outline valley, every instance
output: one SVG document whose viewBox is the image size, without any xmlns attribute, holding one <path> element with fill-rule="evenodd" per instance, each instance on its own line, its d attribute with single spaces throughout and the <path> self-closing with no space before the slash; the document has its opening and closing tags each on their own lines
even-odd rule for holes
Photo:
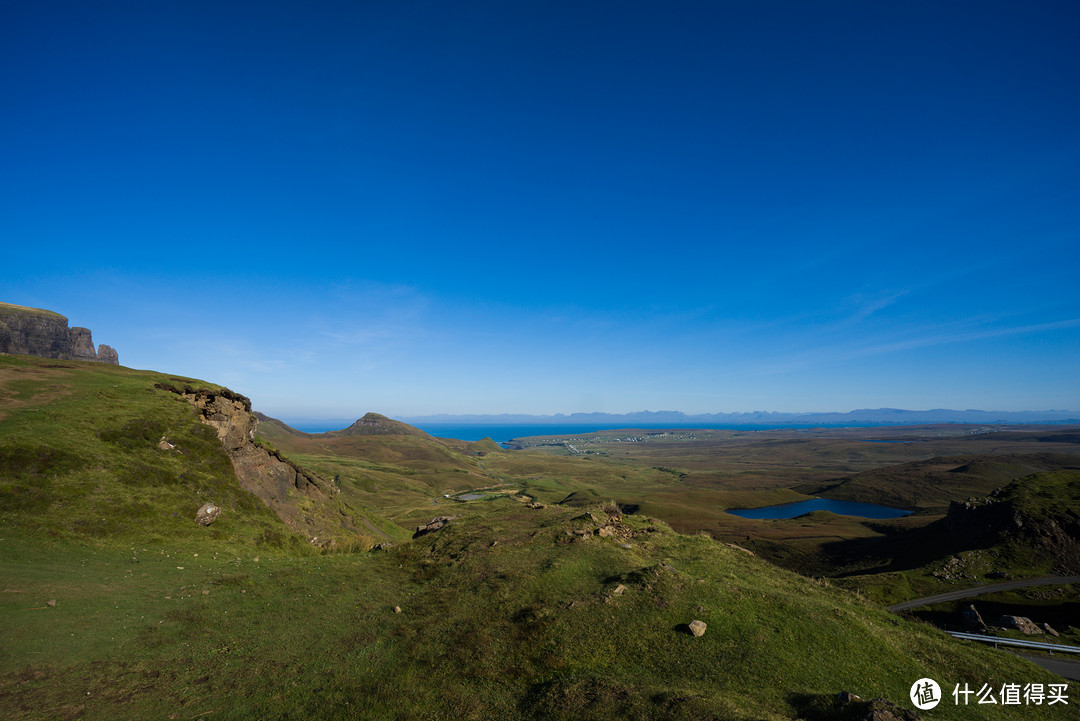
<svg viewBox="0 0 1080 721">
<path fill-rule="evenodd" d="M 1080 445 L 1075 426 L 932 425 L 885 428 L 739 431 L 622 429 L 576 436 L 515 439 L 514 451 L 486 441 L 445 440 L 372 412 L 342 431 L 308 435 L 252 410 L 246 398 L 212 383 L 97 363 L 0 355 L 0 569 L 1 573 L 0 714 L 7 718 L 153 718 L 862 719 L 874 713 L 866 700 L 838 707 L 840 692 L 888 700 L 891 718 L 901 718 L 912 681 L 927 676 L 952 683 L 1061 683 L 1061 678 L 1011 654 L 950 638 L 937 629 L 955 623 L 970 599 L 892 613 L 885 606 L 943 591 L 1034 576 L 1079 573 Z M 975 598 L 989 623 L 1012 612 L 1054 626 L 1058 643 L 1080 644 L 1075 584 L 1062 582 Z M 898 519 L 869 519 L 818 511 L 790 519 L 752 520 L 726 512 L 815 498 L 880 504 L 912 512 Z M 942 719 L 1020 718 L 1017 708 L 948 706 Z M 1057 706 L 1023 707 L 1023 718 L 1066 719 Z M 198 508 L 209 502 L 221 507 L 221 516 L 207 527 L 193 522 Z"/>
</svg>

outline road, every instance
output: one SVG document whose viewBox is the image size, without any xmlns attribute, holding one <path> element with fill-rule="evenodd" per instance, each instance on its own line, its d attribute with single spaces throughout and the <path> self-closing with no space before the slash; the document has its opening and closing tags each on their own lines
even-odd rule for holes
<svg viewBox="0 0 1080 721">
<path fill-rule="evenodd" d="M 1060 660 L 1046 656 L 1039 656 L 1016 653 L 1015 655 L 1030 661 L 1042 667 L 1067 679 L 1080 681 L 1080 662 Z"/>
<path fill-rule="evenodd" d="M 895 612 L 937 603 L 978 596 L 983 594 L 1041 585 L 1063 585 L 1073 583 L 1080 583 L 1080 576 L 1049 576 L 1037 578 L 1012 581 L 963 589 L 912 600 L 890 606 L 888 610 Z M 1017 653 L 1015 654 L 1067 679 L 1080 681 L 1080 662 L 1059 660 L 1055 658 Z"/>
<path fill-rule="evenodd" d="M 1074 583 L 1080 583 L 1080 576 L 1048 576 L 1039 578 L 1018 580 L 967 588 L 908 601 L 887 607 L 887 610 L 895 612 L 942 602 L 957 600 L 996 592 L 1041 585 L 1064 585 Z"/>
</svg>

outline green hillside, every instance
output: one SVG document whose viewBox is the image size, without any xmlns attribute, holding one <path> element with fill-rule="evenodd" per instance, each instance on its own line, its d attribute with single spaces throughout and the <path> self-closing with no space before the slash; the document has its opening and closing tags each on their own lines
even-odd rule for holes
<svg viewBox="0 0 1080 721">
<path fill-rule="evenodd" d="M 113 544 L 137 542 L 199 543 L 209 539 L 242 546 L 300 546 L 302 540 L 282 524 L 273 512 L 241 488 L 215 431 L 199 421 L 191 405 L 173 394 L 153 388 L 155 383 L 200 383 L 194 380 L 100 364 L 38 359 L 25 356 L 0 356 L 0 520 L 6 528 L 34 537 Z M 207 528 L 193 522 L 198 508 L 209 501 L 224 509 L 219 520 Z"/>
<path fill-rule="evenodd" d="M 907 709 L 910 684 L 929 675 L 950 690 L 953 684 L 1058 683 L 1058 678 L 1014 656 L 955 641 L 925 624 L 904 620 L 848 591 L 795 574 L 706 535 L 681 535 L 656 518 L 603 502 L 606 491 L 636 483 L 661 489 L 677 482 L 677 473 L 567 457 L 473 455 L 422 437 L 394 435 L 311 439 L 282 432 L 272 442 L 334 491 L 326 498 L 298 495 L 289 511 L 323 521 L 337 508 L 354 520 L 356 543 L 320 549 L 295 532 L 237 478 L 221 440 L 177 390 L 189 385 L 234 398 L 212 384 L 119 367 L 0 356 L 0 575 L 0 717 L 16 719 L 773 719 L 863 718 L 866 705 L 835 706 L 839 691 L 886 699 Z M 1056 707 L 955 707 L 949 698 L 929 719 L 1063 719 Z M 208 499 L 223 507 L 221 518 L 206 528 L 193 522 L 195 511 Z M 409 541 L 411 528 L 438 516 L 450 519 L 444 526 Z M 447 495 L 475 488 L 489 489 L 468 503 Z M 365 551 L 387 535 L 395 541 L 387 550 Z M 695 619 L 708 627 L 700 638 L 688 632 Z M 499 477 L 511 467 L 520 481 Z"/>
</svg>

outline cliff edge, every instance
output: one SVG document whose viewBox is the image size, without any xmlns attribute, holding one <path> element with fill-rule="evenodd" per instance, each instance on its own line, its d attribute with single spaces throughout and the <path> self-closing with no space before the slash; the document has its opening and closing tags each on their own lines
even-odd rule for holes
<svg viewBox="0 0 1080 721">
<path fill-rule="evenodd" d="M 0 353 L 27 355 L 56 359 L 90 361 L 119 365 L 116 349 L 104 344 L 97 348 L 93 345 L 90 329 L 80 327 L 68 327 L 68 318 L 55 312 L 0 302 Z"/>
<path fill-rule="evenodd" d="M 201 421 L 215 430 L 233 466 L 235 474 L 242 487 L 255 495 L 287 525 L 307 538 L 314 545 L 325 547 L 336 545 L 338 540 L 345 541 L 364 540 L 369 547 L 375 538 L 390 540 L 386 535 L 339 498 L 340 490 L 333 481 L 328 481 L 294 463 L 275 450 L 257 442 L 255 438 L 258 420 L 247 397 L 223 388 L 218 390 L 185 386 L 181 388 L 165 383 L 156 383 L 155 388 L 177 394 L 197 409 Z"/>
</svg>

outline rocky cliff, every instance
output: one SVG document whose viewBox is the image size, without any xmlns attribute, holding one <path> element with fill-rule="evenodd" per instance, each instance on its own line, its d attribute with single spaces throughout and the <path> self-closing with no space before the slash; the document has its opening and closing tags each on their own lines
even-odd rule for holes
<svg viewBox="0 0 1080 721">
<path fill-rule="evenodd" d="M 118 353 L 112 348 L 104 344 L 95 349 L 89 329 L 81 327 L 68 328 L 68 319 L 56 312 L 4 303 L 0 303 L 0 353 L 31 355 L 55 359 L 91 361 L 118 364 Z"/>
<path fill-rule="evenodd" d="M 180 395 L 197 409 L 203 422 L 214 429 L 231 461 L 239 483 L 275 512 L 281 520 L 315 545 L 324 546 L 335 545 L 335 538 L 350 541 L 384 535 L 337 497 L 339 490 L 336 485 L 302 468 L 280 454 L 255 440 L 258 423 L 248 398 L 224 388 L 217 390 L 187 386 L 180 388 L 159 382 L 155 387 Z M 368 530 L 360 530 L 358 523 Z"/>
<path fill-rule="evenodd" d="M 944 520 L 937 522 L 946 532 L 950 540 L 967 548 L 998 548 L 1005 546 L 1022 550 L 1025 556 L 1050 559 L 1055 572 L 1066 574 L 1080 573 L 1080 469 L 1067 469 L 1037 474 L 1020 479 L 984 498 L 952 503 Z"/>
</svg>

